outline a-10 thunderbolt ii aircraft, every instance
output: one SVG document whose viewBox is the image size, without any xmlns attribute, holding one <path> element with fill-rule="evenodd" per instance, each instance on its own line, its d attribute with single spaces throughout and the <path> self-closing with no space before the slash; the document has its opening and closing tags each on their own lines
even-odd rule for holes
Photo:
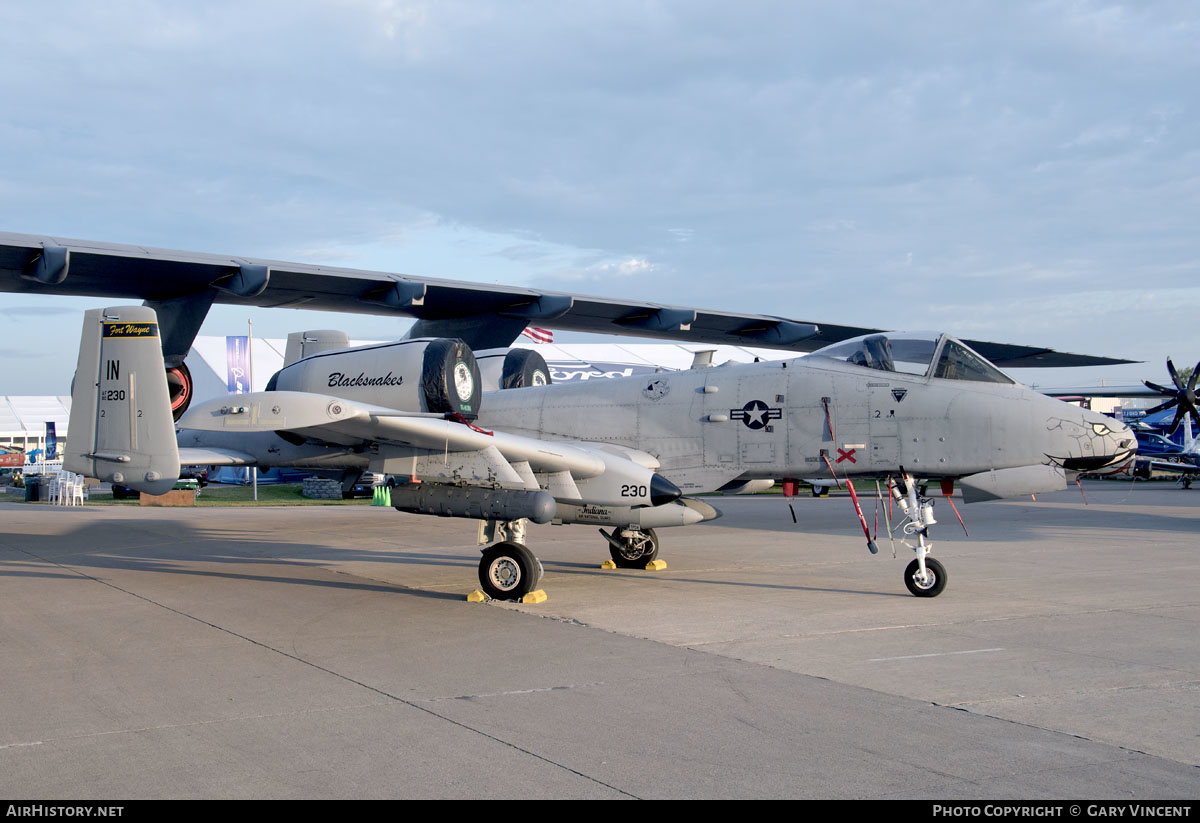
<svg viewBox="0 0 1200 823">
<path fill-rule="evenodd" d="M 948 335 L 875 333 L 836 343 L 799 359 L 706 368 L 577 384 L 545 385 L 482 393 L 479 367 L 469 347 L 454 338 L 420 338 L 358 348 L 321 350 L 291 359 L 262 392 L 229 396 L 193 406 L 174 428 L 155 311 L 147 306 L 124 306 L 86 312 L 74 389 L 65 468 L 153 494 L 172 488 L 182 463 L 367 469 L 411 480 L 391 490 L 392 505 L 404 511 L 481 520 L 496 542 L 483 552 L 478 575 L 485 594 L 515 600 L 535 589 L 543 570 L 527 545 L 527 523 L 591 523 L 602 528 L 614 561 L 625 567 L 645 567 L 660 551 L 656 529 L 714 519 L 718 510 L 693 495 L 764 478 L 836 477 L 848 485 L 866 480 L 885 482 L 915 556 L 904 572 L 906 587 L 917 596 L 936 596 L 946 587 L 946 569 L 929 554 L 934 502 L 920 494 L 917 479 L 959 485 L 967 502 L 1064 488 L 1069 474 L 1111 467 L 1131 458 L 1136 439 L 1121 422 L 1038 394 L 1015 382 L 964 343 Z M 528 363 L 515 362 L 506 372 L 520 372 Z M 855 495 L 859 522 L 868 531 Z"/>
</svg>

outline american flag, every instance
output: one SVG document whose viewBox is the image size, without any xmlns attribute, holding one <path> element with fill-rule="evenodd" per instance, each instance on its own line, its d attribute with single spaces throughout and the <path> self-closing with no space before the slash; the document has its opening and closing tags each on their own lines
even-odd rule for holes
<svg viewBox="0 0 1200 823">
<path fill-rule="evenodd" d="M 553 343 L 553 331 L 545 329 L 532 327 L 528 327 L 520 333 L 524 336 L 536 343 Z"/>
</svg>

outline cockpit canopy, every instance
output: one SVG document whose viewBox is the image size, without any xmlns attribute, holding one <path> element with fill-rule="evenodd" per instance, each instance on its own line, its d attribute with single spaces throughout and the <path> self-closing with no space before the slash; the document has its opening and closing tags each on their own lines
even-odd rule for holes
<svg viewBox="0 0 1200 823">
<path fill-rule="evenodd" d="M 809 357 L 826 357 L 869 369 L 945 379 L 1008 384 L 1016 382 L 960 341 L 948 335 L 929 332 L 890 332 L 869 334 L 836 343 L 813 352 Z"/>
</svg>

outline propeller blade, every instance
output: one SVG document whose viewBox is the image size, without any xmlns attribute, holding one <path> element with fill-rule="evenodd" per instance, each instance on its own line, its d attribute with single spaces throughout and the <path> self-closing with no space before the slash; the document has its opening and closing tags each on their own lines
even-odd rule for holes
<svg viewBox="0 0 1200 823">
<path fill-rule="evenodd" d="M 1173 396 L 1176 394 L 1175 390 L 1170 389 L 1153 382 L 1147 380 L 1143 380 L 1143 383 L 1149 388 L 1166 396 Z"/>
<path fill-rule="evenodd" d="M 1172 423 L 1168 430 L 1172 435 L 1179 427 L 1182 420 L 1188 411 L 1182 404 L 1176 411 L 1176 413 Z"/>
<path fill-rule="evenodd" d="M 1148 416 L 1172 407 L 1178 404 L 1179 402 L 1178 398 L 1173 398 L 1151 409 L 1148 409 L 1145 414 Z"/>
<path fill-rule="evenodd" d="M 1168 371 L 1177 389 L 1182 390 L 1183 386 L 1181 381 L 1171 359 L 1167 358 L 1167 365 Z"/>
<path fill-rule="evenodd" d="M 1194 395 L 1197 384 L 1197 379 L 1200 378 L 1200 362 L 1198 362 L 1192 373 L 1188 383 L 1187 391 Z"/>
</svg>

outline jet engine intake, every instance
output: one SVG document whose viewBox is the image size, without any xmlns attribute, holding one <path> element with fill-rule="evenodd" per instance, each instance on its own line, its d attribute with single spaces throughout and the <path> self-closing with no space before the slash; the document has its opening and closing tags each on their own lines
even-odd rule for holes
<svg viewBox="0 0 1200 823">
<path fill-rule="evenodd" d="M 178 421 L 187 410 L 192 400 L 193 394 L 193 380 L 189 369 L 185 363 L 181 362 L 177 366 L 166 368 L 166 375 L 171 412 L 174 420 Z"/>
</svg>

